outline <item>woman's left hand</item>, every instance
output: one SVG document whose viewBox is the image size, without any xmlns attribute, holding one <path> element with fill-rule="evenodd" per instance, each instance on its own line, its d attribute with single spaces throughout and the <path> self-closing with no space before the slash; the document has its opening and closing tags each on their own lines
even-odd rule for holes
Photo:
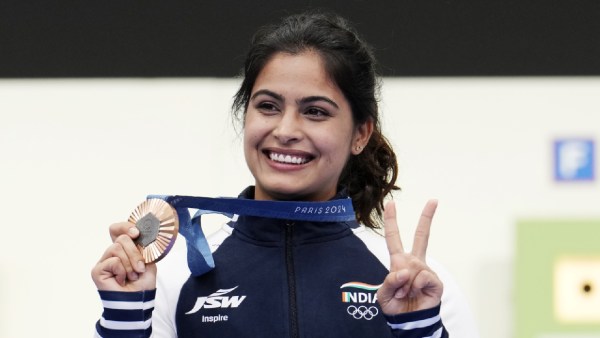
<svg viewBox="0 0 600 338">
<path fill-rule="evenodd" d="M 377 298 L 383 312 L 388 315 L 394 315 L 432 308 L 440 304 L 443 291 L 443 284 L 436 274 L 426 265 L 426 253 L 432 219 L 437 207 L 437 200 L 429 200 L 424 208 L 415 233 L 412 251 L 408 253 L 404 251 L 396 220 L 396 212 L 394 202 L 388 202 L 384 211 L 384 225 L 386 242 L 390 256 L 390 271 L 377 293 Z"/>
</svg>

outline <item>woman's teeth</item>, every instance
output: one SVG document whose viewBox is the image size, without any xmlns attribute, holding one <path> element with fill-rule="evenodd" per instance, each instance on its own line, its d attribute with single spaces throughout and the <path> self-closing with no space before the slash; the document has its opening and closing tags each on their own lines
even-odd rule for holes
<svg viewBox="0 0 600 338">
<path fill-rule="evenodd" d="M 293 156 L 289 155 L 278 154 L 274 153 L 270 153 L 269 156 L 271 160 L 282 163 L 291 164 L 303 164 L 309 161 L 308 160 L 308 159 L 304 157 Z"/>
</svg>

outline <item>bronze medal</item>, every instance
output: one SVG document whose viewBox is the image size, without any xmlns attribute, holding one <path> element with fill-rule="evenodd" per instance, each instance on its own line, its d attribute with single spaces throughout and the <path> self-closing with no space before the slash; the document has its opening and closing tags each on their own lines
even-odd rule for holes
<svg viewBox="0 0 600 338">
<path fill-rule="evenodd" d="M 141 252 L 143 256 L 145 263 L 154 263 L 165 257 L 174 244 L 179 228 L 179 222 L 176 210 L 166 202 L 160 199 L 148 199 L 136 207 L 129 217 L 128 221 L 136 225 L 140 234 L 135 243 Z"/>
</svg>

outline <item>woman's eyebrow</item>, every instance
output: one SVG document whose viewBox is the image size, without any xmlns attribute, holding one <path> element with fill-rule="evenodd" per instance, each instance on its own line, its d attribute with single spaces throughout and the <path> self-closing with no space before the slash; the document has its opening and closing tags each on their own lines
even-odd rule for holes
<svg viewBox="0 0 600 338">
<path fill-rule="evenodd" d="M 310 96 L 302 98 L 296 101 L 298 105 L 315 102 L 322 101 L 329 103 L 337 109 L 340 107 L 332 100 L 327 97 L 315 95 L 316 96 Z M 266 95 L 272 97 L 278 101 L 285 102 L 285 99 L 283 95 L 274 92 L 266 89 L 262 89 L 257 91 L 251 96 L 250 100 L 254 99 L 260 95 Z"/>
<path fill-rule="evenodd" d="M 324 101 L 330 104 L 336 108 L 337 109 L 339 109 L 338 105 L 332 100 L 326 97 L 322 96 L 310 96 L 301 99 L 297 101 L 297 104 L 303 104 L 315 102 L 320 101 Z"/>
<path fill-rule="evenodd" d="M 270 96 L 278 100 L 283 102 L 285 100 L 283 96 L 272 91 L 266 89 L 263 89 L 259 90 L 252 95 L 250 99 L 251 100 L 255 99 L 257 96 L 261 95 L 265 95 Z"/>
</svg>

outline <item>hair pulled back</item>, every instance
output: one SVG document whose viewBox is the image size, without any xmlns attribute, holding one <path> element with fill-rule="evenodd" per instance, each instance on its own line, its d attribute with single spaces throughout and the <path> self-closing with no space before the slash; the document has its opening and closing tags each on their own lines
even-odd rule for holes
<svg viewBox="0 0 600 338">
<path fill-rule="evenodd" d="M 279 24 L 266 26 L 260 29 L 254 36 L 244 66 L 242 84 L 234 97 L 233 110 L 236 117 L 240 118 L 240 112 L 245 114 L 254 84 L 260 72 L 271 58 L 276 54 L 282 52 L 294 55 L 307 51 L 317 52 L 323 59 L 326 71 L 332 80 L 340 89 L 350 104 L 355 126 L 371 120 L 374 128 L 368 143 L 360 154 L 349 158 L 338 182 L 338 189 L 346 189 L 352 200 L 358 221 L 371 228 L 380 228 L 384 197 L 393 190 L 399 189 L 395 184 L 397 176 L 397 165 L 396 156 L 387 140 L 382 134 L 379 120 L 378 99 L 379 84 L 375 69 L 375 58 L 370 48 L 357 34 L 343 18 L 333 14 L 315 12 L 289 16 Z"/>
</svg>

